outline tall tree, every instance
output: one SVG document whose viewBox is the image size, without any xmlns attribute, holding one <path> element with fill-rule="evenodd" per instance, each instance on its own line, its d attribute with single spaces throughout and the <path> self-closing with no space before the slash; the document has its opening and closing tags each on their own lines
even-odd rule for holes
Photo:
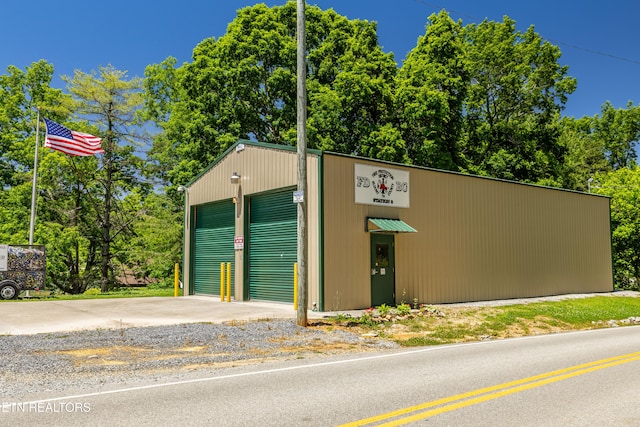
<svg viewBox="0 0 640 427">
<path fill-rule="evenodd" d="M 49 284 L 67 293 L 75 294 L 82 293 L 99 279 L 99 256 L 100 250 L 99 227 L 96 221 L 92 201 L 86 194 L 94 194 L 100 191 L 99 183 L 91 178 L 99 165 L 95 157 L 76 158 L 57 152 L 49 152 L 45 151 L 40 162 L 39 196 L 40 200 L 37 221 L 37 235 L 42 237 L 47 244 L 48 267 L 47 272 Z M 75 124 L 69 126 L 79 126 Z"/>
<path fill-rule="evenodd" d="M 418 39 L 418 44 L 408 55 L 399 73 L 396 97 L 399 125 L 407 145 L 409 157 L 414 164 L 450 170 L 458 170 L 462 163 L 460 148 L 463 120 L 463 106 L 466 99 L 468 80 L 464 59 L 464 44 L 462 24 L 452 20 L 445 10 L 439 13 L 431 15 L 427 24 L 426 34 Z"/>
<path fill-rule="evenodd" d="M 9 188 L 24 181 L 26 174 L 30 175 L 33 166 L 35 146 L 37 108 L 41 107 L 50 118 L 59 119 L 69 114 L 69 98 L 59 90 L 52 89 L 50 85 L 54 70 L 53 65 L 41 60 L 26 67 L 24 71 L 14 66 L 8 66 L 6 75 L 0 75 L 0 180 L 1 188 Z"/>
<path fill-rule="evenodd" d="M 240 137 L 278 144 L 294 145 L 296 140 L 296 2 L 288 2 L 282 6 L 270 8 L 263 4 L 241 9 L 222 37 L 205 39 L 194 49 L 192 62 L 175 69 L 175 60 L 169 58 L 161 64 L 148 67 L 146 88 L 147 104 L 154 118 L 166 133 L 155 141 L 153 157 L 174 187 L 187 182 Z M 333 10 L 323 11 L 314 6 L 308 6 L 306 11 L 308 60 L 308 143 L 310 148 L 320 148 L 362 155 L 360 144 L 364 139 L 375 145 L 379 144 L 379 135 L 388 131 L 393 99 L 393 80 L 397 67 L 392 55 L 383 53 L 377 40 L 375 23 L 348 19 L 337 14 Z M 397 139 L 394 150 L 374 150 L 390 160 L 404 159 L 403 141 Z"/>
<path fill-rule="evenodd" d="M 37 122 L 37 108 L 40 107 L 46 116 L 59 120 L 69 114 L 70 98 L 59 90 L 50 87 L 54 66 L 41 59 L 22 70 L 10 65 L 5 75 L 0 75 L 0 228 L 0 243 L 26 243 L 28 239 L 32 184 Z M 45 243 L 36 228 L 36 243 Z"/>
<path fill-rule="evenodd" d="M 8 67 L 8 74 L 0 77 L 0 119 L 2 131 L 0 135 L 1 144 L 6 148 L 2 150 L 3 171 L 7 172 L 0 195 L 0 242 L 25 243 L 27 239 L 30 207 L 36 134 L 37 106 L 41 109 L 42 116 L 64 123 L 72 108 L 71 97 L 58 89 L 52 89 L 50 85 L 54 69 L 52 65 L 40 60 L 22 71 L 14 67 Z M 47 251 L 47 284 L 71 293 L 81 293 L 92 280 L 93 250 L 94 246 L 88 236 L 93 235 L 94 217 L 86 213 L 89 206 L 81 195 L 84 189 L 78 180 L 76 169 L 88 168 L 84 175 L 92 174 L 96 169 L 95 158 L 74 162 L 68 157 L 40 148 L 39 153 L 37 208 L 34 243 L 46 245 Z M 86 262 L 81 266 L 81 259 Z M 44 138 L 40 138 L 41 146 Z"/>
<path fill-rule="evenodd" d="M 470 75 L 470 84 L 465 105 L 465 136 L 463 144 L 463 152 L 468 164 L 466 169 L 473 173 L 526 182 L 540 182 L 551 183 L 561 175 L 564 148 L 558 144 L 558 119 L 569 94 L 575 90 L 576 80 L 567 75 L 568 67 L 559 65 L 560 52 L 559 48 L 543 40 L 531 27 L 523 33 L 516 30 L 514 21 L 506 16 L 502 22 L 484 21 L 480 24 L 465 26 L 467 68 Z"/>
<path fill-rule="evenodd" d="M 640 282 L 640 169 L 636 166 L 632 168 L 623 168 L 603 174 L 596 174 L 592 188 L 592 192 L 611 196 L 611 211 L 612 245 L 614 272 L 614 281 L 616 289 L 629 289 L 638 290 Z"/>
<path fill-rule="evenodd" d="M 565 188 L 581 191 L 587 191 L 589 179 L 594 177 L 598 173 L 604 173 L 612 170 L 606 156 L 602 141 L 595 138 L 591 130 L 592 122 L 592 118 L 588 117 L 577 119 L 565 117 L 560 120 L 560 130 L 559 143 L 567 148 L 564 161 L 563 186 Z"/>
<path fill-rule="evenodd" d="M 567 176 L 564 187 L 580 190 L 586 190 L 586 183 L 597 174 L 625 168 L 633 168 L 636 164 L 636 149 L 640 135 L 640 106 L 635 106 L 630 102 L 625 109 L 621 108 L 616 109 L 607 101 L 601 108 L 601 113 L 592 117 L 584 117 L 579 119 L 563 118 L 560 123 L 561 133 L 560 140 L 567 148 L 565 163 Z"/>
<path fill-rule="evenodd" d="M 175 263 L 180 261 L 182 254 L 182 229 L 183 211 L 166 195 L 153 192 L 148 194 L 138 191 L 133 191 L 125 197 L 123 205 L 130 211 L 129 215 L 135 218 L 131 225 L 132 234 L 125 239 L 119 239 L 114 242 L 117 259 L 121 265 L 121 271 L 131 272 L 139 282 L 146 283 L 154 281 L 173 284 L 173 275 Z"/>
<path fill-rule="evenodd" d="M 621 108 L 617 109 L 612 106 L 610 102 L 606 102 L 601 109 L 601 114 L 594 117 L 591 122 L 591 129 L 594 139 L 600 141 L 611 168 L 615 170 L 620 168 L 631 167 L 635 166 L 637 157 L 636 150 L 636 146 L 640 138 L 640 106 L 634 106 L 630 101 L 625 109 Z"/>
<path fill-rule="evenodd" d="M 156 134 L 152 145 L 147 153 L 147 159 L 146 168 L 149 174 L 164 184 L 170 181 L 169 175 L 175 165 L 175 151 L 179 143 L 172 143 L 169 134 L 174 135 L 175 133 L 171 131 L 172 127 L 168 122 L 174 108 L 183 97 L 179 96 L 178 76 L 179 70 L 175 67 L 177 60 L 173 57 L 168 57 L 159 64 L 151 64 L 146 67 L 143 81 L 144 107 L 141 113 L 145 120 L 157 124 L 161 131 Z M 183 183 L 187 181 L 173 174 L 174 182 Z M 171 192 L 177 201 L 178 197 L 174 187 Z"/>
<path fill-rule="evenodd" d="M 383 160 L 402 162 L 407 161 L 406 144 L 392 124 L 394 110 L 394 78 L 397 72 L 397 66 L 392 55 L 383 52 L 378 43 L 375 23 L 363 21 L 349 21 L 330 12 L 325 12 L 319 18 L 333 17 L 332 25 L 325 36 L 321 31 L 326 27 L 326 23 L 316 30 L 315 38 L 323 40 L 309 56 L 310 72 L 309 93 L 309 122 L 310 144 L 316 148 L 342 153 L 369 156 Z M 310 13 L 312 23 L 320 19 L 313 20 L 314 14 Z M 343 40 L 337 44 L 337 37 Z M 389 136 L 388 145 L 384 142 Z"/>
<path fill-rule="evenodd" d="M 135 155 L 136 148 L 143 140 L 138 121 L 138 113 L 143 103 L 142 92 L 142 81 L 138 78 L 127 79 L 126 71 L 117 70 L 110 66 L 100 68 L 98 72 L 89 74 L 76 70 L 73 77 L 65 77 L 69 89 L 76 102 L 77 112 L 99 128 L 103 137 L 103 148 L 105 153 L 100 159 L 100 166 L 93 176 L 84 176 L 80 178 L 86 183 L 96 178 L 100 185 L 100 192 L 85 192 L 92 202 L 101 232 L 96 238 L 101 242 L 101 289 L 106 292 L 114 282 L 114 274 L 111 249 L 115 239 L 124 234 L 130 233 L 130 226 L 134 219 L 128 211 L 122 207 L 121 202 L 126 193 L 143 186 L 139 172 L 143 169 L 141 159 Z"/>
</svg>

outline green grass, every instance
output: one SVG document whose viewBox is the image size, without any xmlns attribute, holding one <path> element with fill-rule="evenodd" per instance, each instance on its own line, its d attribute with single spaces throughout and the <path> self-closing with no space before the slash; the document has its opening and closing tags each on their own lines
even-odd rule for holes
<svg viewBox="0 0 640 427">
<path fill-rule="evenodd" d="M 121 288 L 103 293 L 91 293 L 74 295 L 68 294 L 51 294 L 47 291 L 41 292 L 30 291 L 30 298 L 25 298 L 25 293 L 21 294 L 21 298 L 17 300 L 0 300 L 0 303 L 5 302 L 23 302 L 49 300 L 79 300 L 94 299 L 117 298 L 152 297 L 172 297 L 174 294 L 174 288 L 157 288 L 135 287 L 129 288 Z M 183 292 L 180 290 L 179 295 Z"/>
<path fill-rule="evenodd" d="M 112 298 L 150 297 L 158 297 L 173 296 L 174 292 L 173 288 L 158 288 L 152 289 L 144 287 L 137 287 L 133 288 L 120 288 L 120 289 L 94 295 L 88 295 L 84 294 L 78 295 L 66 295 L 54 296 L 58 299 L 89 299 Z"/>
<path fill-rule="evenodd" d="M 570 299 L 554 302 L 546 302 L 496 307 L 470 307 L 456 312 L 445 305 L 438 308 L 445 313 L 445 317 L 423 317 L 397 322 L 404 326 L 403 335 L 394 336 L 394 330 L 386 325 L 376 325 L 380 330 L 380 336 L 394 340 L 403 346 L 423 346 L 501 338 L 564 331 L 591 329 L 607 327 L 607 320 L 622 320 L 631 317 L 640 317 L 640 298 L 628 297 L 598 296 L 588 298 Z M 367 323 L 359 323 L 362 329 L 367 329 Z"/>
<path fill-rule="evenodd" d="M 578 329 L 588 326 L 593 322 L 612 320 L 619 320 L 634 316 L 640 316 L 640 298 L 618 297 L 593 297 L 553 302 L 535 303 L 524 305 L 509 306 L 498 308 L 499 314 L 496 318 L 497 324 L 507 325 L 520 319 L 532 320 L 540 316 L 546 317 L 553 321 L 569 324 Z"/>
</svg>

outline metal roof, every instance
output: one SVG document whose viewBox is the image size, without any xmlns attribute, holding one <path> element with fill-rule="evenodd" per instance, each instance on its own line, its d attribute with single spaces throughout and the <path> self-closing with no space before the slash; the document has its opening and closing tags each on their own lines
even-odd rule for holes
<svg viewBox="0 0 640 427">
<path fill-rule="evenodd" d="M 371 218 L 367 218 L 367 231 L 372 232 L 381 232 L 404 233 L 411 233 L 418 231 L 403 221 L 398 219 Z"/>
</svg>

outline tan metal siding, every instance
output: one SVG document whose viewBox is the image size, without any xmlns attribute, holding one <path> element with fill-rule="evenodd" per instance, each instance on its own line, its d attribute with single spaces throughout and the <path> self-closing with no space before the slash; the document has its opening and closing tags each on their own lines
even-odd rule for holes
<svg viewBox="0 0 640 427">
<path fill-rule="evenodd" d="M 369 236 L 363 229 L 366 216 L 401 219 L 417 229 L 418 233 L 396 235 L 396 300 L 410 301 L 415 298 L 424 303 L 435 303 L 484 300 L 586 292 L 612 291 L 610 231 L 609 226 L 609 200 L 601 197 L 467 176 L 398 166 L 392 168 L 410 170 L 411 207 L 407 209 L 358 205 L 354 204 L 354 162 L 376 164 L 362 160 L 325 154 L 325 309 L 361 308 L 370 305 Z"/>
<path fill-rule="evenodd" d="M 325 311 L 369 307 L 371 302 L 369 263 L 370 259 L 370 240 L 369 233 L 365 232 L 365 220 L 367 216 L 391 217 L 399 209 L 355 204 L 354 181 L 354 159 L 324 154 L 323 158 L 324 170 L 324 267 Z"/>
<path fill-rule="evenodd" d="M 612 290 L 608 200 L 591 196 L 455 175 L 428 172 L 417 176 L 412 182 L 413 189 L 424 188 L 435 197 L 412 194 L 417 209 L 426 215 L 416 215 L 416 211 L 407 214 L 407 222 L 423 220 L 420 226 L 426 233 L 426 238 L 400 240 L 399 245 L 410 255 L 396 262 L 407 267 L 417 263 L 428 269 L 431 284 L 420 286 L 420 276 L 405 277 L 405 269 L 398 267 L 399 284 L 406 282 L 411 293 L 417 293 L 419 299 L 429 302 L 448 302 Z M 439 205 L 438 215 L 433 215 L 429 205 Z M 425 258 L 419 254 L 423 248 L 428 248 L 430 256 Z"/>
<path fill-rule="evenodd" d="M 236 235 L 244 235 L 244 215 L 248 213 L 244 201 L 244 197 L 263 192 L 285 187 L 295 186 L 297 182 L 297 154 L 293 152 L 256 145 L 246 144 L 244 150 L 231 152 L 203 174 L 198 180 L 191 185 L 186 199 L 188 206 L 196 206 L 204 203 L 236 197 L 238 201 L 236 219 Z M 308 272 L 309 276 L 309 304 L 319 299 L 319 279 L 318 190 L 318 157 L 310 154 L 307 158 L 308 192 L 307 196 L 309 252 Z M 242 266 L 245 258 L 244 251 L 236 251 L 235 281 L 236 299 L 242 300 L 244 275 Z M 190 247 L 191 223 L 185 231 L 185 249 Z M 239 184 L 235 185 L 230 182 L 230 178 L 234 171 L 241 175 Z M 189 266 L 190 260 L 189 250 L 185 250 L 184 266 Z M 189 283 L 189 269 L 185 267 L 185 283 Z"/>
</svg>

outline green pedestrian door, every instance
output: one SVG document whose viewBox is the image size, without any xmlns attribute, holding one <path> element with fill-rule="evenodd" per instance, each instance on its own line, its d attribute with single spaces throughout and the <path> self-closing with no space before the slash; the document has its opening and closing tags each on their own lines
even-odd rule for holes
<svg viewBox="0 0 640 427">
<path fill-rule="evenodd" d="M 372 307 L 378 306 L 382 304 L 395 305 L 395 273 L 394 234 L 381 234 L 371 233 L 371 303 Z"/>
<path fill-rule="evenodd" d="M 234 295 L 233 267 L 235 258 L 234 242 L 235 228 L 235 206 L 230 200 L 197 206 L 195 214 L 194 253 L 194 277 L 193 282 L 195 294 L 220 295 L 220 263 L 232 263 L 231 295 Z"/>
</svg>

